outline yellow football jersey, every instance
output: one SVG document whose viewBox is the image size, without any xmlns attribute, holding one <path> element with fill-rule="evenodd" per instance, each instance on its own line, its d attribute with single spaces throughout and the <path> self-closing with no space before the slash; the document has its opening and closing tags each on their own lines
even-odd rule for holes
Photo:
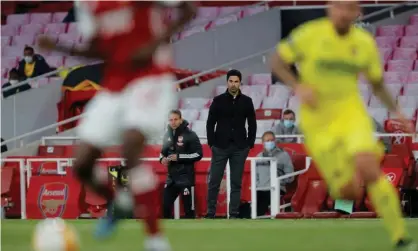
<svg viewBox="0 0 418 251">
<path fill-rule="evenodd" d="M 318 108 L 313 110 L 308 107 L 300 105 L 301 127 L 324 126 L 332 122 L 332 117 L 344 115 L 344 110 L 349 109 L 361 110 L 359 114 L 368 115 L 358 88 L 358 77 L 360 73 L 364 73 L 368 79 L 378 81 L 383 77 L 383 69 L 377 46 L 372 35 L 363 29 L 352 26 L 349 32 L 344 37 L 337 34 L 332 24 L 327 17 L 307 22 L 298 27 L 285 39 L 281 41 L 277 47 L 277 54 L 287 63 L 298 63 L 301 84 L 311 85 L 318 95 Z"/>
</svg>

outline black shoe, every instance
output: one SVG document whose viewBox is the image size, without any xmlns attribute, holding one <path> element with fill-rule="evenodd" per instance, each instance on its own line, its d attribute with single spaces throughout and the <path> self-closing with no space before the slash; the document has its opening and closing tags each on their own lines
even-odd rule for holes
<svg viewBox="0 0 418 251">
<path fill-rule="evenodd" d="M 229 214 L 229 219 L 239 219 L 238 215 L 236 214 L 231 214 L 230 216 Z"/>
<path fill-rule="evenodd" d="M 204 217 L 204 219 L 215 219 L 215 215 L 210 214 L 206 214 Z"/>
<path fill-rule="evenodd" d="M 418 251 L 418 245 L 411 240 L 400 240 L 396 245 L 395 250 L 398 251 Z"/>
</svg>

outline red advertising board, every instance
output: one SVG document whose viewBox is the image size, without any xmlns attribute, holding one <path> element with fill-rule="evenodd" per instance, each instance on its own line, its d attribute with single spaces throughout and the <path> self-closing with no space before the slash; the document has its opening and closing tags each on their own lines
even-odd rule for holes
<svg viewBox="0 0 418 251">
<path fill-rule="evenodd" d="M 62 176 L 54 175 L 45 175 L 41 176 L 35 176 L 30 179 L 30 185 L 27 194 L 27 219 L 37 219 L 61 217 L 61 218 L 74 219 L 79 217 L 81 213 L 80 209 L 82 205 L 80 203 L 82 189 L 80 183 L 71 175 Z"/>
</svg>

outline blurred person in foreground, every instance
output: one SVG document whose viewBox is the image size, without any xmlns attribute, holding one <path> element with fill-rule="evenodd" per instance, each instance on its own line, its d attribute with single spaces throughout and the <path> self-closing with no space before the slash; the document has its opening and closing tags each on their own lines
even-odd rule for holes
<svg viewBox="0 0 418 251">
<path fill-rule="evenodd" d="M 373 122 L 368 114 L 357 86 L 358 74 L 364 74 L 371 85 L 373 92 L 399 120 L 406 132 L 413 133 L 412 124 L 399 109 L 385 85 L 383 79 L 383 70 L 378 49 L 375 41 L 371 34 L 353 25 L 361 10 L 358 1 L 330 1 L 327 10 L 327 17 L 305 23 L 298 27 L 285 39 L 279 44 L 272 58 L 272 69 L 283 81 L 288 86 L 294 90 L 301 103 L 300 110 L 300 127 L 305 136 L 305 145 L 309 154 L 313 157 L 329 187 L 331 195 L 336 199 L 356 200 L 361 194 L 360 179 L 364 181 L 373 205 L 386 227 L 395 250 L 417 250 L 417 245 L 410 238 L 407 232 L 405 221 L 402 217 L 400 202 L 396 190 L 385 177 L 380 168 L 380 160 L 384 151 L 374 135 Z M 289 69 L 288 65 L 296 62 L 299 66 L 300 79 L 296 77 Z"/>
<path fill-rule="evenodd" d="M 74 171 L 80 181 L 107 200 L 109 204 L 106 217 L 100 220 L 95 235 L 99 238 L 109 237 L 115 229 L 116 223 L 128 213 L 132 213 L 134 205 L 140 207 L 147 234 L 145 241 L 145 250 L 160 251 L 172 250 L 161 230 L 158 219 L 158 179 L 150 165 L 139 161 L 147 140 L 162 136 L 159 126 L 166 122 L 166 111 L 176 104 L 177 96 L 174 84 L 175 79 L 171 69 L 172 64 L 170 38 L 182 29 L 193 17 L 195 13 L 194 3 L 179 1 L 158 1 L 154 2 L 134 1 L 76 1 L 75 12 L 81 34 L 90 44 L 85 48 L 75 48 L 56 43 L 47 37 L 43 37 L 39 40 L 41 48 L 58 51 L 76 56 L 98 59 L 102 59 L 106 62 L 102 84 L 104 90 L 100 92 L 91 100 L 86 108 L 85 115 L 77 129 L 82 142 L 77 149 Z M 126 160 L 126 167 L 129 173 L 129 191 L 119 188 L 114 192 L 107 186 L 106 181 L 100 178 L 95 167 L 95 163 L 105 147 L 122 144 L 122 155 Z M 167 23 L 165 19 L 166 8 L 176 8 L 179 13 L 178 18 Z"/>
<path fill-rule="evenodd" d="M 294 111 L 288 109 L 283 112 L 282 121 L 279 123 L 274 127 L 274 131 L 276 135 L 296 135 L 300 134 L 298 127 L 295 125 L 296 117 Z M 290 137 L 288 138 L 277 138 L 277 142 L 280 143 L 297 143 L 297 138 L 295 137 Z"/>
<path fill-rule="evenodd" d="M 169 115 L 169 124 L 166 133 L 163 138 L 163 144 L 160 155 L 160 163 L 167 167 L 168 171 L 168 175 L 164 189 L 163 210 L 163 214 L 164 218 L 172 218 L 172 212 L 173 204 L 179 195 L 182 195 L 184 212 L 186 218 L 190 219 L 195 217 L 194 208 L 194 194 L 195 176 L 194 163 L 198 161 L 202 158 L 202 146 L 198 137 L 195 132 L 188 128 L 189 123 L 182 118 L 182 113 L 178 110 L 172 110 Z"/>
<path fill-rule="evenodd" d="M 282 176 L 294 172 L 294 167 L 291 159 L 288 153 L 281 148 L 276 146 L 276 138 L 274 132 L 268 131 L 262 135 L 263 151 L 256 156 L 259 157 L 264 157 L 275 158 L 277 162 L 277 177 Z M 257 160 L 256 163 L 257 168 L 256 177 L 256 188 L 266 187 L 270 187 L 270 179 L 271 181 L 270 172 L 270 160 Z M 270 197 L 271 191 L 257 191 L 257 216 L 265 215 L 269 207 L 271 202 Z M 286 185 L 292 183 L 295 177 L 290 177 L 281 181 L 280 192 L 283 195 L 286 191 Z"/>
</svg>

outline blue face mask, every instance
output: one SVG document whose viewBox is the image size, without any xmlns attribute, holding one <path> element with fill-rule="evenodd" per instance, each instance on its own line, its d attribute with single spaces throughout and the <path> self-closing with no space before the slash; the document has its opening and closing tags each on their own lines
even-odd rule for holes
<svg viewBox="0 0 418 251">
<path fill-rule="evenodd" d="M 276 146 L 276 143 L 273 141 L 266 141 L 268 142 L 264 142 L 264 146 L 265 150 L 269 151 L 273 150 Z"/>
<path fill-rule="evenodd" d="M 286 128 L 289 128 L 294 126 L 294 121 L 288 120 L 284 120 L 283 123 Z"/>
</svg>

